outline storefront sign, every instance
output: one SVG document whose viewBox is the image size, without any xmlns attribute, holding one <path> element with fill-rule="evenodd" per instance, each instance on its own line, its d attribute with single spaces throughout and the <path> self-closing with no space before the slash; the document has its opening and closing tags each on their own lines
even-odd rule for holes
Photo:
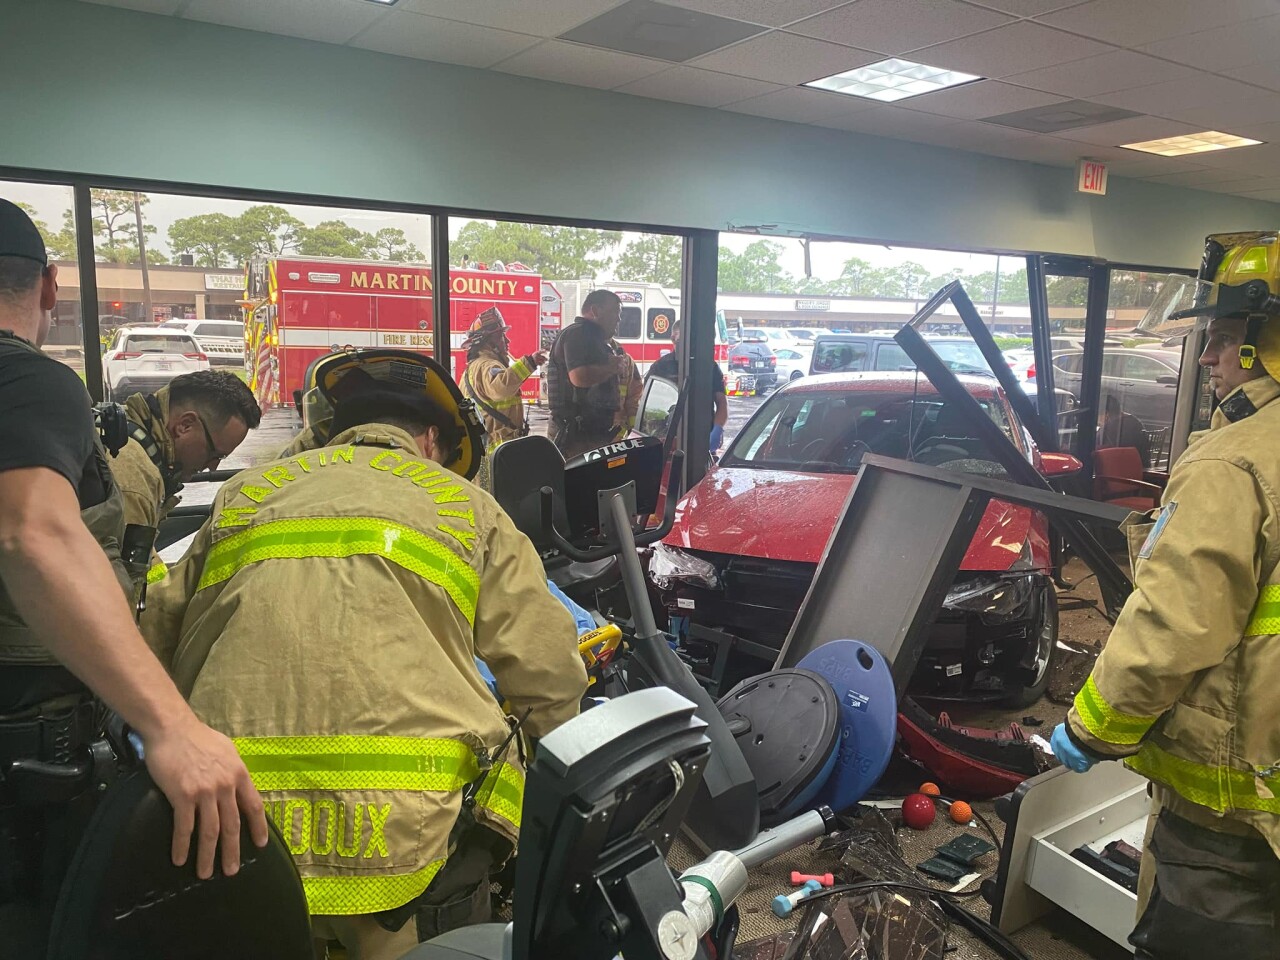
<svg viewBox="0 0 1280 960">
<path fill-rule="evenodd" d="M 795 310 L 812 312 L 819 311 L 830 311 L 830 300 L 808 299 L 800 299 L 795 301 Z"/>
<path fill-rule="evenodd" d="M 243 274 L 213 274 L 205 273 L 204 279 L 206 290 L 230 291 L 241 292 L 244 288 L 245 281 Z"/>
</svg>

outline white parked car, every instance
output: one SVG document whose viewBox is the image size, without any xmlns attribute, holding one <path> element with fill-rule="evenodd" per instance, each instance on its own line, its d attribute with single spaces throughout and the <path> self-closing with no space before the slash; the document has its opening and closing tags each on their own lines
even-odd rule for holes
<svg viewBox="0 0 1280 960">
<path fill-rule="evenodd" d="M 793 344 L 774 348 L 774 354 L 777 360 L 776 372 L 780 382 L 788 382 L 797 380 L 808 374 L 813 351 L 812 345 Z"/>
<path fill-rule="evenodd" d="M 1030 348 L 1017 348 L 1004 351 L 1003 355 L 1016 379 L 1020 382 L 1030 380 L 1034 381 L 1034 351 Z"/>
<path fill-rule="evenodd" d="M 181 330 L 194 336 L 200 348 L 209 358 L 212 364 L 240 367 L 245 365 L 245 346 L 244 325 L 241 321 L 209 319 L 175 319 L 164 322 L 161 327 Z"/>
<path fill-rule="evenodd" d="M 181 374 L 210 369 L 209 358 L 200 348 L 193 336 L 180 330 L 159 326 L 123 327 L 117 331 L 103 358 L 104 375 L 107 398 L 119 401 L 136 392 L 153 392 Z"/>
</svg>

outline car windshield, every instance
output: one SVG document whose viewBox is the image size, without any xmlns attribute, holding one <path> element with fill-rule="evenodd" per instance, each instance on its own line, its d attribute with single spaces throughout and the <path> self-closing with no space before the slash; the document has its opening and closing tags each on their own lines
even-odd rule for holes
<svg viewBox="0 0 1280 960">
<path fill-rule="evenodd" d="M 916 391 L 876 389 L 858 390 L 846 389 L 783 391 L 771 397 L 742 431 L 721 461 L 722 465 L 848 473 L 855 473 L 865 452 L 900 458 L 936 466 L 947 465 L 963 471 L 993 475 L 996 459 L 966 424 L 962 415 L 948 407 L 922 377 Z M 1002 405 L 994 398 L 975 398 L 986 414 L 1018 445 Z"/>
<path fill-rule="evenodd" d="M 182 336 L 170 336 L 159 334 L 128 335 L 126 342 L 125 351 L 141 353 L 179 353 L 198 352 L 194 341 L 188 337 Z"/>
<path fill-rule="evenodd" d="M 970 341 L 956 342 L 934 342 L 930 344 L 938 356 L 954 374 L 991 375 L 989 366 L 978 345 Z"/>
</svg>

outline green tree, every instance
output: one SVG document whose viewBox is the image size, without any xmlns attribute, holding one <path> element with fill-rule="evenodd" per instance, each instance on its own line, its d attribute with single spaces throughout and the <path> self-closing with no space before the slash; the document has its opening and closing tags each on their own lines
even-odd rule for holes
<svg viewBox="0 0 1280 960">
<path fill-rule="evenodd" d="M 718 288 L 727 293 L 793 293 L 796 287 L 796 280 L 780 265 L 779 258 L 783 250 L 782 244 L 766 240 L 757 240 L 748 245 L 741 253 L 735 254 L 729 247 L 720 246 L 718 257 Z"/>
<path fill-rule="evenodd" d="M 27 213 L 44 240 L 49 258 L 55 260 L 74 260 L 76 256 L 76 239 L 74 227 L 74 216 L 70 209 L 63 211 L 63 228 L 59 231 L 53 231 L 46 222 L 39 218 L 34 207 L 26 203 L 18 202 L 17 206 Z"/>
<path fill-rule="evenodd" d="M 264 204 L 250 207 L 236 218 L 236 240 L 234 254 L 239 260 L 245 260 L 255 254 L 278 256 L 297 248 L 299 232 L 306 224 L 278 205 Z"/>
<path fill-rule="evenodd" d="M 606 253 L 621 241 L 621 232 L 561 226 L 549 226 L 508 222 L 491 223 L 472 221 L 463 226 L 455 240 L 450 245 L 453 259 L 464 265 L 470 262 L 520 262 L 540 272 L 543 276 L 561 279 L 594 278 L 611 264 L 613 258 Z"/>
<path fill-rule="evenodd" d="M 618 280 L 641 282 L 654 282 L 666 287 L 676 287 L 680 285 L 683 247 L 681 238 L 654 234 L 645 234 L 625 247 L 618 259 L 613 273 Z"/>
<path fill-rule="evenodd" d="M 328 220 L 313 226 L 302 226 L 297 229 L 296 249 L 299 254 L 307 256 L 338 257 L 352 259 L 360 259 L 367 256 L 374 244 L 373 236 L 338 220 Z"/>
<path fill-rule="evenodd" d="M 1080 277 L 1052 276 L 1046 280 L 1047 303 L 1049 307 L 1072 306 L 1082 307 L 1087 305 L 1088 285 L 1088 279 Z"/>
<path fill-rule="evenodd" d="M 168 229 L 168 239 L 170 248 L 174 254 L 190 254 L 197 266 L 217 268 L 227 265 L 235 265 L 238 261 L 238 219 L 222 213 L 209 213 L 175 220 Z"/>
<path fill-rule="evenodd" d="M 139 210 L 142 218 L 144 239 L 148 239 L 157 232 L 155 227 L 145 222 L 145 208 L 150 201 L 148 195 L 127 191 L 93 189 L 91 195 L 94 237 L 102 241 L 94 249 L 99 259 L 118 264 L 138 263 L 140 259 L 138 233 Z M 148 247 L 147 258 L 149 263 L 165 263 L 167 258 Z"/>
<path fill-rule="evenodd" d="M 874 294 L 875 271 L 867 261 L 854 257 L 845 261 L 839 276 L 828 284 L 829 291 L 832 295 L 848 297 Z"/>
<path fill-rule="evenodd" d="M 382 260 L 397 262 L 422 261 L 426 259 L 421 250 L 408 240 L 403 229 L 388 227 L 379 230 L 372 237 L 368 252 Z"/>
</svg>

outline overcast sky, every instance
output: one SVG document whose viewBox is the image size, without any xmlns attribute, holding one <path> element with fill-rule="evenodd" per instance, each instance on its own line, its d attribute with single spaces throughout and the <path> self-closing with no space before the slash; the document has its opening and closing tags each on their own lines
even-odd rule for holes
<svg viewBox="0 0 1280 960">
<path fill-rule="evenodd" d="M 856 256 L 880 268 L 911 260 L 925 265 L 933 275 L 957 268 L 969 274 L 995 269 L 995 256 L 850 243 L 814 242 L 811 252 L 813 275 L 825 280 L 838 276 L 845 261 Z M 425 253 L 430 247 L 429 216 L 290 204 L 281 204 L 310 226 L 325 220 L 337 219 L 365 232 L 374 233 L 385 227 L 396 227 L 404 231 L 409 240 Z M 236 217 L 253 202 L 189 197 L 153 193 L 144 211 L 147 222 L 158 229 L 152 240 L 168 255 L 167 232 L 172 221 L 197 214 L 219 212 Z M 63 211 L 72 206 L 71 188 L 0 181 L 0 197 L 30 204 L 53 230 L 61 229 Z M 758 239 L 770 239 L 782 246 L 781 265 L 795 277 L 804 276 L 803 251 L 799 240 L 788 238 L 762 238 L 756 235 L 720 233 L 720 243 L 738 253 Z M 467 220 L 451 218 L 450 237 L 455 237 Z M 1003 257 L 1002 270 L 1016 269 L 1023 264 Z M 638 235 L 624 232 L 624 244 Z M 601 279 L 612 279 L 607 273 Z"/>
</svg>

